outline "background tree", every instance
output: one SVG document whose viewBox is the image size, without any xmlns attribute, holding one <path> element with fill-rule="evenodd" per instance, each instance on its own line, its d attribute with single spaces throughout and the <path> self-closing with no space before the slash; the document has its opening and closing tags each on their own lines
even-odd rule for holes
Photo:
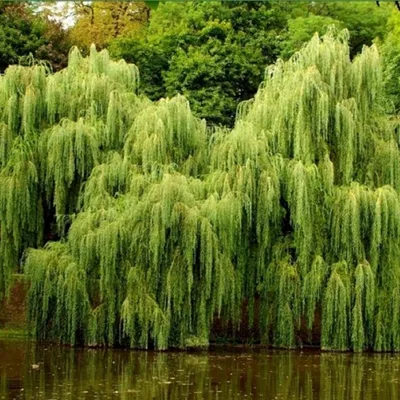
<svg viewBox="0 0 400 400">
<path fill-rule="evenodd" d="M 315 32 L 322 34 L 324 34 L 331 25 L 334 25 L 341 29 L 346 25 L 341 21 L 325 16 L 311 14 L 308 16 L 301 16 L 289 19 L 287 31 L 285 39 L 282 45 L 282 51 L 280 55 L 285 59 L 289 58 L 293 53 L 297 51 L 306 43 L 307 43 Z"/>
<path fill-rule="evenodd" d="M 20 58 L 32 54 L 35 58 L 47 61 L 51 64 L 54 70 L 58 70 L 66 65 L 68 52 L 71 45 L 68 34 L 62 27 L 60 23 L 49 19 L 47 12 L 41 12 L 26 3 L 16 3 L 0 2 L 0 72 L 3 72 L 9 65 L 18 63 Z"/>
<path fill-rule="evenodd" d="M 393 12 L 388 24 L 388 32 L 384 41 L 381 41 L 381 45 L 385 62 L 385 86 L 390 97 L 391 103 L 397 114 L 400 109 L 400 13 L 396 12 Z"/>
<path fill-rule="evenodd" d="M 383 3 L 378 7 L 374 2 L 355 2 L 321 3 L 315 2 L 315 3 L 296 5 L 291 9 L 291 17 L 288 22 L 288 35 L 285 39 L 285 56 L 289 55 L 298 50 L 300 45 L 307 42 L 315 32 L 324 33 L 328 24 L 334 24 L 339 28 L 344 27 L 350 31 L 350 39 L 349 43 L 351 55 L 353 56 L 359 53 L 364 45 L 371 45 L 374 39 L 379 38 L 384 38 L 387 31 L 387 23 L 392 11 L 396 8 L 392 3 Z M 289 48 L 292 43 L 293 49 Z"/>
<path fill-rule="evenodd" d="M 200 117 L 205 117 L 209 122 L 219 124 L 232 124 L 238 102 L 250 98 L 255 92 L 263 76 L 265 66 L 273 62 L 279 53 L 281 41 L 280 33 L 286 25 L 286 18 L 279 8 L 265 3 L 213 3 L 201 2 L 180 4 L 171 3 L 161 4 L 152 14 L 148 28 L 141 32 L 115 41 L 111 46 L 111 52 L 116 57 L 121 57 L 138 65 L 142 73 L 142 91 L 152 99 L 182 93 L 188 98 L 195 113 Z"/>
<path fill-rule="evenodd" d="M 147 21 L 149 17 L 149 9 L 145 3 L 135 2 L 86 2 L 82 1 L 75 3 L 74 10 L 76 22 L 71 29 L 71 36 L 74 43 L 83 48 L 88 50 L 91 44 L 95 43 L 98 48 L 103 48 L 107 46 L 111 40 L 139 30 Z"/>
</svg>

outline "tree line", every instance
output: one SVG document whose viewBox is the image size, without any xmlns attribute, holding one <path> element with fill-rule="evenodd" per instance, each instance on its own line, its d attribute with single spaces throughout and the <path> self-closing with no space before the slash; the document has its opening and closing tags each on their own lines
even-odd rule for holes
<svg viewBox="0 0 400 400">
<path fill-rule="evenodd" d="M 397 66 L 396 59 L 400 53 L 398 24 L 399 14 L 394 4 L 382 3 L 379 8 L 375 3 L 350 3 L 305 4 L 254 2 L 207 2 L 161 3 L 155 8 L 149 8 L 148 3 L 110 2 L 77 2 L 60 6 L 26 3 L 13 4 L 6 2 L 0 3 L 0 72 L 4 72 L 6 66 L 17 63 L 28 64 L 30 53 L 36 59 L 47 61 L 55 72 L 66 66 L 69 49 L 75 44 L 87 55 L 92 42 L 100 49 L 107 48 L 114 59 L 122 58 L 138 66 L 142 76 L 140 91 L 153 100 L 175 95 L 179 92 L 187 97 L 196 116 L 207 119 L 209 124 L 233 126 L 238 102 L 249 99 L 255 94 L 263 76 L 265 67 L 280 58 L 286 59 L 294 53 L 317 32 L 323 34 L 331 24 L 350 31 L 350 49 L 352 58 L 361 51 L 363 45 L 371 45 L 374 41 L 385 47 L 385 54 L 393 60 L 387 74 L 396 77 L 388 83 L 394 95 L 398 91 Z"/>
</svg>

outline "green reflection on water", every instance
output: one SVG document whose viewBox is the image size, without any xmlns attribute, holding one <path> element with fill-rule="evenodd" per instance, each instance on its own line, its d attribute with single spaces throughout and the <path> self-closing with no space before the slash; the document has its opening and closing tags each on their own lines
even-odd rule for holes
<svg viewBox="0 0 400 400">
<path fill-rule="evenodd" d="M 0 341 L 0 398 L 5 399 L 167 399 L 299 399 L 350 400 L 400 399 L 400 356 L 388 354 L 344 354 L 335 353 L 268 351 L 216 351 L 197 353 L 170 352 L 164 353 L 121 350 L 73 349 L 66 347 L 37 345 L 33 343 L 10 341 Z"/>
</svg>

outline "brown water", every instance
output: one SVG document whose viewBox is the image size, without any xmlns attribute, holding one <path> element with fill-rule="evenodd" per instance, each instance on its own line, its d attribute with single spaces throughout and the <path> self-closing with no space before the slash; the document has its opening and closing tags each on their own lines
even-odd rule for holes
<svg viewBox="0 0 400 400">
<path fill-rule="evenodd" d="M 306 351 L 214 351 L 197 353 L 169 352 L 162 353 L 121 350 L 107 350 L 73 349 L 66 347 L 37 345 L 28 342 L 0 341 L 0 399 L 9 399 L 198 399 L 325 399 L 335 400 L 348 399 L 373 400 L 400 399 L 400 355 L 380 354 L 355 355 L 351 354 L 335 354 Z"/>
</svg>

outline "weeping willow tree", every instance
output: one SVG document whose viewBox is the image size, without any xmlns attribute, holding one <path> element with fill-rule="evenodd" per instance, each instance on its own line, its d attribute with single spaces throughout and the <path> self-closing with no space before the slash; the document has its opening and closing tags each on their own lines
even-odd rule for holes
<svg viewBox="0 0 400 400">
<path fill-rule="evenodd" d="M 400 158 L 398 133 L 387 110 L 380 55 L 375 46 L 366 48 L 352 61 L 349 56 L 348 33 L 331 30 L 322 38 L 317 35 L 287 62 L 281 60 L 268 68 L 255 98 L 240 105 L 233 130 L 208 126 L 192 114 L 189 103 L 182 95 L 154 103 L 137 95 L 139 76 L 136 66 L 110 60 L 108 53 L 92 48 L 86 59 L 75 48 L 71 50 L 68 68 L 52 75 L 42 64 L 26 67 L 12 66 L 0 78 L 0 292 L 5 293 L 10 285 L 10 277 L 22 259 L 30 285 L 28 296 L 29 322 L 34 337 L 73 344 L 164 348 L 208 345 L 216 320 L 229 322 L 233 336 L 246 322 L 262 343 L 288 349 L 299 345 L 299 334 L 304 329 L 321 333 L 321 347 L 328 350 L 400 350 Z"/>
</svg>

